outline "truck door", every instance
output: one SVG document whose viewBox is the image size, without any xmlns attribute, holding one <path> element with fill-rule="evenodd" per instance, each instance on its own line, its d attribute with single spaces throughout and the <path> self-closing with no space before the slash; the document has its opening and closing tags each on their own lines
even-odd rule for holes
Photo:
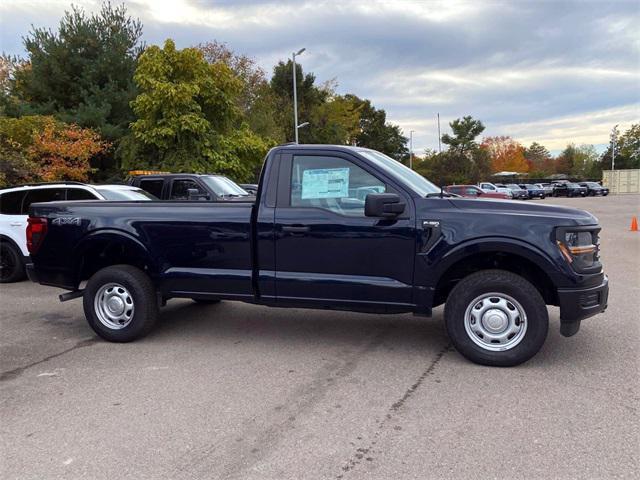
<svg viewBox="0 0 640 480">
<path fill-rule="evenodd" d="M 366 162 L 354 155 L 333 151 L 305 152 L 283 154 L 281 159 L 274 227 L 276 237 L 275 256 L 276 297 L 279 304 L 316 303 L 320 306 L 340 306 L 358 309 L 379 308 L 383 305 L 400 310 L 412 304 L 413 269 L 416 243 L 414 211 L 410 197 L 393 186 Z M 371 218 L 364 215 L 365 198 L 369 193 L 397 192 L 406 204 L 405 213 L 394 219 Z"/>
</svg>

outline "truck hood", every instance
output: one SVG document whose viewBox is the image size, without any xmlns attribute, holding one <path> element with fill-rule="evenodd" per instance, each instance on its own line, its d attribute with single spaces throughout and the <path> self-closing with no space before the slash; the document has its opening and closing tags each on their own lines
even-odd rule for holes
<svg viewBox="0 0 640 480">
<path fill-rule="evenodd" d="M 598 219 L 589 212 L 579 209 L 555 205 L 537 204 L 528 202 L 505 200 L 451 198 L 447 200 L 455 207 L 459 209 L 483 215 L 487 214 L 494 215 L 508 215 L 520 217 L 531 217 L 539 220 L 546 219 L 551 223 L 558 225 L 593 225 L 598 224 Z"/>
</svg>

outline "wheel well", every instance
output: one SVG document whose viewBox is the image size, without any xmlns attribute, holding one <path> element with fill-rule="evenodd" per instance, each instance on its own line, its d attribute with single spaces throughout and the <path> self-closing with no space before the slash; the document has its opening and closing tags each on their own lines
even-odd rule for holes
<svg viewBox="0 0 640 480">
<path fill-rule="evenodd" d="M 448 269 L 440 278 L 436 287 L 433 305 L 434 307 L 443 304 L 454 287 L 461 279 L 480 270 L 493 269 L 499 269 L 508 271 L 521 276 L 530 282 L 540 293 L 546 304 L 558 305 L 557 293 L 553 283 L 549 277 L 540 267 L 530 260 L 519 255 L 502 252 L 483 252 L 466 257 L 451 265 Z"/>
<path fill-rule="evenodd" d="M 77 270 L 77 284 L 89 278 L 95 273 L 103 268 L 113 265 L 124 264 L 136 267 L 146 272 L 150 267 L 145 252 L 135 244 L 123 242 L 115 239 L 95 240 L 82 254 L 79 261 L 79 266 Z"/>
<path fill-rule="evenodd" d="M 17 249 L 20 254 L 21 255 L 22 255 L 22 251 L 15 241 L 13 239 L 6 235 L 2 234 L 0 234 L 0 243 L 6 243 L 11 245 Z"/>
</svg>

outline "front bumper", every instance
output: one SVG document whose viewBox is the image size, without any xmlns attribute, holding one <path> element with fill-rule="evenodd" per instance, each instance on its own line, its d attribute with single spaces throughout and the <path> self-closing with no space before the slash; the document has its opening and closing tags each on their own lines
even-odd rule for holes
<svg viewBox="0 0 640 480">
<path fill-rule="evenodd" d="M 558 289 L 558 295 L 560 310 L 561 327 L 560 331 L 563 336 L 571 336 L 578 332 L 581 320 L 585 319 L 602 312 L 607 309 L 608 295 L 609 290 L 608 281 L 608 277 L 604 275 L 602 283 L 596 286 L 577 289 Z"/>
</svg>

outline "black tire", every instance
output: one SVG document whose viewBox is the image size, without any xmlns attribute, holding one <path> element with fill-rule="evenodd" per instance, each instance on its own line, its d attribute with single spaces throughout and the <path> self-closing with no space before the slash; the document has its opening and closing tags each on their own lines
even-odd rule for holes
<svg viewBox="0 0 640 480">
<path fill-rule="evenodd" d="M 548 330 L 548 313 L 544 300 L 536 288 L 521 276 L 502 270 L 484 270 L 470 275 L 461 280 L 453 289 L 449 295 L 445 307 L 444 314 L 447 331 L 454 346 L 461 354 L 471 361 L 482 365 L 508 367 L 518 365 L 527 361 L 537 353 L 545 342 Z M 523 309 L 526 316 L 526 328 L 520 341 L 512 348 L 502 351 L 492 351 L 479 345 L 473 340 L 465 327 L 465 314 L 479 296 L 491 293 L 504 294 L 517 301 Z"/>
<path fill-rule="evenodd" d="M 83 305 L 86 319 L 93 330 L 103 339 L 113 342 L 129 342 L 145 336 L 153 328 L 158 316 L 158 301 L 155 287 L 148 275 L 138 268 L 128 265 L 113 265 L 100 270 L 93 275 L 87 283 L 83 297 Z M 122 286 L 132 300 L 132 317 L 124 327 L 111 328 L 100 319 L 100 314 L 96 306 L 96 297 L 102 288 L 109 284 L 116 284 Z M 103 297 L 107 295 L 99 295 Z"/>
<path fill-rule="evenodd" d="M 207 305 L 216 304 L 220 303 L 222 301 L 218 299 L 206 299 L 192 298 L 193 301 L 199 304 Z"/>
<path fill-rule="evenodd" d="M 26 272 L 21 253 L 14 244 L 5 241 L 0 241 L 0 283 L 11 283 L 20 281 L 26 279 Z"/>
</svg>

